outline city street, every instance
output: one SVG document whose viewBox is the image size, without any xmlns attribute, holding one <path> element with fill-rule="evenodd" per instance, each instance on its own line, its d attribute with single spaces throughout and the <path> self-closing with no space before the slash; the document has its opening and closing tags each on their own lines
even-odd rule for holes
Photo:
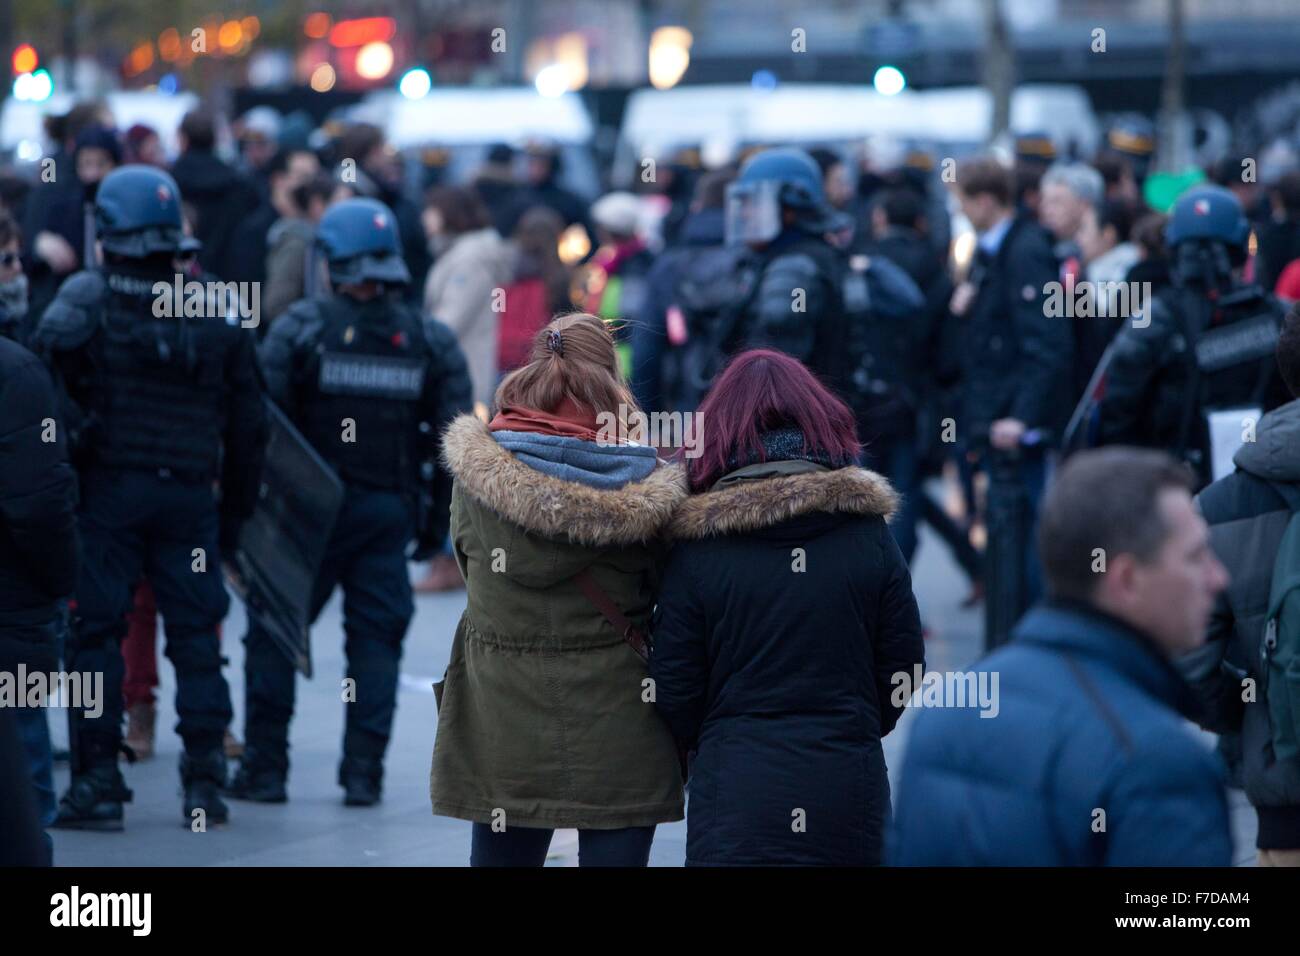
<svg viewBox="0 0 1300 956">
<path fill-rule="evenodd" d="M 157 756 L 123 771 L 136 797 L 126 808 L 127 831 L 123 835 L 54 831 L 56 864 L 86 866 L 357 866 L 459 866 L 468 864 L 470 824 L 430 814 L 427 780 L 437 717 L 430 684 L 443 673 L 464 596 L 421 596 L 406 646 L 395 731 L 388 757 L 383 802 L 373 809 L 344 808 L 335 778 L 342 732 L 341 680 L 343 671 L 340 601 L 334 596 L 312 635 L 317 677 L 298 681 L 297 714 L 293 724 L 289 800 L 286 805 L 262 805 L 231 801 L 231 824 L 195 834 L 181 824 L 177 762 L 181 743 L 174 733 L 173 681 L 169 662 L 161 658 Z M 967 585 L 940 541 L 924 527 L 914 575 L 917 596 L 928 633 L 927 662 L 930 669 L 947 670 L 966 666 L 980 654 L 981 612 L 959 607 Z M 242 738 L 244 612 L 236 600 L 224 628 L 238 735 Z M 1254 864 L 1254 816 L 1240 791 L 1232 791 L 1235 863 Z M 659 826 L 650 857 L 652 866 L 681 866 L 685 855 L 686 823 Z M 884 743 L 892 778 L 896 779 L 913 713 L 909 711 Z M 556 837 L 548 865 L 576 865 L 576 837 L 563 830 Z M 55 741 L 66 740 L 62 710 L 52 714 Z M 66 764 L 56 769 L 56 785 L 62 793 L 68 777 Z"/>
</svg>

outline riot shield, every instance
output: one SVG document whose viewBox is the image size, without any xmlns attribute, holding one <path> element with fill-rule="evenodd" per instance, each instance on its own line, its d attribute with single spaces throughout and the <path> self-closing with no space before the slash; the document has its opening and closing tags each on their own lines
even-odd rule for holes
<svg viewBox="0 0 1300 956">
<path fill-rule="evenodd" d="M 278 407 L 268 400 L 270 431 L 258 500 L 253 515 L 243 524 L 234 563 L 241 579 L 234 583 L 252 621 L 258 622 L 303 675 L 312 677 L 309 635 L 313 586 L 344 496 L 343 484 Z"/>
</svg>

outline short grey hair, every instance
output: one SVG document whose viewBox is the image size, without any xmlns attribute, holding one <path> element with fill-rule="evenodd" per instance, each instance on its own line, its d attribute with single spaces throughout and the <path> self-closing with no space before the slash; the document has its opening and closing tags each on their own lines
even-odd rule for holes
<svg viewBox="0 0 1300 956">
<path fill-rule="evenodd" d="M 1079 162 L 1074 163 L 1056 163 L 1047 170 L 1042 179 L 1040 189 L 1053 185 L 1062 185 L 1078 198 L 1095 207 L 1103 200 L 1105 192 L 1105 186 L 1102 174 L 1091 166 Z"/>
</svg>

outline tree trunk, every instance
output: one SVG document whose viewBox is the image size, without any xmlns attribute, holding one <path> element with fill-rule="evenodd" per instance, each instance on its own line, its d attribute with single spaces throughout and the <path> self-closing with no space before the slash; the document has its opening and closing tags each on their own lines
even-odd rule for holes
<svg viewBox="0 0 1300 956">
<path fill-rule="evenodd" d="M 1184 0 L 1169 0 L 1168 53 L 1162 87 L 1159 144 L 1158 168 L 1165 171 L 1176 172 L 1186 167 L 1189 161 L 1181 120 L 1184 110 L 1185 45 L 1184 24 Z"/>
<path fill-rule="evenodd" d="M 1014 55 L 1007 23 L 1001 9 L 1000 0 L 983 0 L 986 32 L 986 44 L 982 69 L 984 84 L 992 98 L 992 114 L 988 138 L 990 144 L 1007 132 L 1010 126 L 1011 98 L 1015 72 Z"/>
</svg>

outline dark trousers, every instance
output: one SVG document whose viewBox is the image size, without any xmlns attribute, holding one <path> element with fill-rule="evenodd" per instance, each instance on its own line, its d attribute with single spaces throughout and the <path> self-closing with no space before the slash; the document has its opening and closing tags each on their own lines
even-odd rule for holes
<svg viewBox="0 0 1300 956">
<path fill-rule="evenodd" d="M 93 719 L 80 714 L 77 735 L 97 741 L 87 752 L 102 756 L 114 753 L 122 735 L 124 665 L 121 649 L 136 586 L 143 573 L 151 582 L 165 627 L 166 653 L 175 668 L 177 729 L 188 752 L 199 754 L 219 747 L 232 715 L 229 689 L 221 670 L 218 628 L 230 605 L 222 577 L 217 508 L 211 482 L 188 482 L 150 472 L 94 469 L 84 478 L 79 519 L 83 557 L 76 595 L 76 616 L 67 657 L 69 670 L 103 675 L 104 697 L 102 715 Z"/>
<path fill-rule="evenodd" d="M 472 832 L 471 867 L 543 867 L 554 830 L 545 828 L 510 827 L 495 833 L 489 824 L 474 823 Z M 579 865 L 605 867 L 643 867 L 647 865 L 655 826 L 604 830 L 579 830 Z"/>
<path fill-rule="evenodd" d="M 873 456 L 873 464 L 883 472 L 900 495 L 899 507 L 890 521 L 890 528 L 906 561 L 911 564 L 918 542 L 918 524 L 922 521 L 930 525 L 946 544 L 963 570 L 972 581 L 979 579 L 982 573 L 981 559 L 965 531 L 926 493 L 915 441 L 898 439 L 882 443 Z"/>
<path fill-rule="evenodd" d="M 342 586 L 347 675 L 356 693 L 345 696 L 344 756 L 381 759 L 386 749 L 395 711 L 402 643 L 415 609 L 404 550 L 414 530 L 414 516 L 405 498 L 398 493 L 349 487 L 315 583 L 311 609 L 313 623 L 338 584 Z M 256 621 L 251 621 L 246 641 L 246 743 L 264 765 L 287 771 L 288 729 L 295 705 L 295 667 Z"/>
</svg>

